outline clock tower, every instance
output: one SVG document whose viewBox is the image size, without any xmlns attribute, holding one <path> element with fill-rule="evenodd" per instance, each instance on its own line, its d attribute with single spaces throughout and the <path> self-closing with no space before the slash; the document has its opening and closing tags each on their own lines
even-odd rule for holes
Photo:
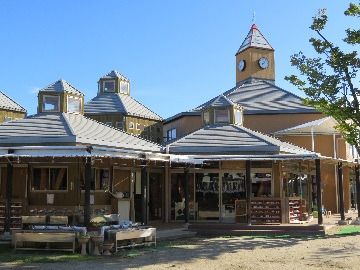
<svg viewBox="0 0 360 270">
<path fill-rule="evenodd" d="M 275 71 L 274 50 L 263 35 L 255 24 L 253 24 L 249 32 L 240 47 L 236 54 L 236 85 L 243 81 L 251 77 L 254 78 L 270 80 L 275 81 Z"/>
</svg>

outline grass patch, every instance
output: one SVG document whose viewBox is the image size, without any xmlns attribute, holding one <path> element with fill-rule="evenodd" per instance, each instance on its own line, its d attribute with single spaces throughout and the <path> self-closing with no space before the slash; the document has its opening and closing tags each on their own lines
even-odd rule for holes
<svg viewBox="0 0 360 270">
<path fill-rule="evenodd" d="M 340 226 L 339 230 L 334 234 L 336 235 L 348 235 L 359 234 L 360 232 L 360 226 L 352 225 L 349 225 L 345 226 Z"/>
</svg>

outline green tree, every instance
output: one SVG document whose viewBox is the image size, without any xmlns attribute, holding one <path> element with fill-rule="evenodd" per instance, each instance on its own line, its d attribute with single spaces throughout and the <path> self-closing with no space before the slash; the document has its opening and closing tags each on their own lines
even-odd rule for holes
<svg viewBox="0 0 360 270">
<path fill-rule="evenodd" d="M 293 75 L 284 77 L 289 81 L 305 93 L 307 97 L 305 103 L 314 107 L 325 114 L 333 117 L 338 123 L 337 129 L 340 131 L 347 142 L 355 146 L 359 154 L 360 152 L 360 90 L 355 86 L 359 86 L 359 76 L 357 73 L 360 67 L 360 60 L 357 52 L 360 42 L 360 29 L 355 29 L 349 28 L 345 30 L 345 37 L 343 41 L 356 50 L 348 52 L 336 45 L 324 36 L 323 32 L 328 21 L 328 17 L 325 9 L 319 11 L 319 14 L 313 18 L 313 22 L 310 28 L 318 34 L 309 40 L 317 54 L 317 57 L 307 57 L 301 52 L 291 56 L 291 65 L 296 67 L 300 74 L 299 76 Z M 344 14 L 353 17 L 357 21 L 360 17 L 360 1 L 358 4 L 354 3 L 350 3 Z M 360 24 L 356 24 L 357 28 Z"/>
</svg>

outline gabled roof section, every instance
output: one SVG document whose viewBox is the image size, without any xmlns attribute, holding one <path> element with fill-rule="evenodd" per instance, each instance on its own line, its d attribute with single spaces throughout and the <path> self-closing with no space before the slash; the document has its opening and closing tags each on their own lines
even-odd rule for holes
<svg viewBox="0 0 360 270">
<path fill-rule="evenodd" d="M 327 117 L 312 121 L 293 127 L 278 131 L 274 133 L 275 136 L 280 135 L 298 135 L 305 134 L 303 135 L 314 134 L 331 135 L 336 134 L 340 134 L 340 132 L 335 128 L 338 123 L 337 122 L 334 118 L 330 117 Z"/>
<path fill-rule="evenodd" d="M 290 92 L 285 90 L 266 80 L 262 80 L 251 78 L 233 88 L 223 93 L 223 95 L 235 103 L 243 107 L 244 109 L 244 114 L 272 114 L 295 113 L 316 113 L 317 111 L 312 107 L 304 105 L 303 99 Z M 194 109 L 196 111 L 201 110 L 215 100 L 215 98 Z"/>
<path fill-rule="evenodd" d="M 167 147 L 170 153 L 187 154 L 198 154 L 221 155 L 227 154 L 232 155 L 244 155 L 248 154 L 255 155 L 274 155 L 282 153 L 287 154 L 303 155 L 316 154 L 305 149 L 299 147 L 279 140 L 261 133 L 253 131 L 242 126 L 230 124 L 226 124 L 224 125 L 212 125 L 204 127 L 174 142 L 168 144 Z"/>
<path fill-rule="evenodd" d="M 4 93 L 1 90 L 0 92 L 0 109 L 2 109 L 19 112 L 26 113 L 26 109 L 24 108 L 9 97 Z"/>
<path fill-rule="evenodd" d="M 118 78 L 129 82 L 129 79 L 117 71 L 116 70 L 112 70 L 112 71 L 105 75 L 100 78 L 101 79 L 113 79 Z"/>
<path fill-rule="evenodd" d="M 63 93 L 63 92 L 71 94 L 81 95 L 83 96 L 84 94 L 69 83 L 66 81 L 62 79 L 59 80 L 40 90 L 40 92 L 44 91 L 49 92 Z"/>
<path fill-rule="evenodd" d="M 274 50 L 255 24 L 253 24 L 245 39 L 238 50 L 236 54 L 237 54 L 245 50 L 250 47 L 260 48 L 263 49 Z"/>
<path fill-rule="evenodd" d="M 91 114 L 114 113 L 119 113 L 150 119 L 161 121 L 162 119 L 161 117 L 133 98 L 131 96 L 122 94 L 114 93 L 101 93 L 84 105 L 85 114 Z"/>
<path fill-rule="evenodd" d="M 161 152 L 161 146 L 126 133 L 85 117 L 79 114 L 69 113 L 42 113 L 18 120 L 6 122 L 0 125 L 0 146 L 21 146 L 34 145 L 38 146 L 51 145 L 71 146 L 86 145 L 118 149 L 149 152 Z"/>
<path fill-rule="evenodd" d="M 236 104 L 228 98 L 223 95 L 219 95 L 219 96 L 215 98 L 210 102 L 209 103 L 207 107 L 222 107 L 233 106 L 235 105 L 236 107 Z"/>
</svg>

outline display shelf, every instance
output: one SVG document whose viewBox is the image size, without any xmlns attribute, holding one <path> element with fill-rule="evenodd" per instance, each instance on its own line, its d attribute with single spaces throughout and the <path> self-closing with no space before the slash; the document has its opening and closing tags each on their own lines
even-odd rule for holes
<svg viewBox="0 0 360 270">
<path fill-rule="evenodd" d="M 281 199 L 267 198 L 253 198 L 250 203 L 251 213 L 251 223 L 254 224 L 276 224 L 281 223 L 282 219 L 281 204 Z"/>
<path fill-rule="evenodd" d="M 10 217 L 10 229 L 21 229 L 22 227 L 21 217 L 23 208 L 22 202 L 12 202 L 10 212 L 11 216 Z M 4 202 L 0 202 L 0 232 L 3 232 L 5 228 L 5 219 L 6 221 L 5 212 L 5 206 Z"/>
<path fill-rule="evenodd" d="M 288 209 L 289 219 L 289 223 L 300 223 L 304 220 L 302 220 L 304 204 L 306 202 L 302 199 L 297 197 L 292 197 L 288 198 Z"/>
</svg>

